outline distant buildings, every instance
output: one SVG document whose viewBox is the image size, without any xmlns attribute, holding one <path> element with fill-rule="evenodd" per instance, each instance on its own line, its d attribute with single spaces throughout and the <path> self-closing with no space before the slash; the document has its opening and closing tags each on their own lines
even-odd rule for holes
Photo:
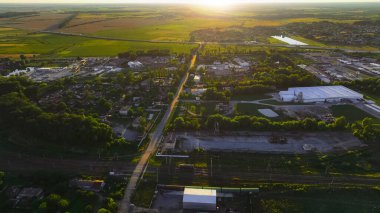
<svg viewBox="0 0 380 213">
<path fill-rule="evenodd" d="M 226 76 L 235 75 L 240 73 L 244 73 L 250 70 L 250 63 L 243 60 L 244 59 L 239 58 L 235 58 L 234 61 L 236 63 L 226 62 L 222 63 L 218 61 L 216 61 L 211 65 L 200 65 L 197 67 L 197 71 L 199 71 L 203 68 L 205 70 L 207 74 L 211 75 L 220 76 Z"/>
<path fill-rule="evenodd" d="M 343 86 L 318 86 L 314 87 L 300 87 L 290 88 L 286 91 L 280 91 L 279 95 L 282 101 L 289 102 L 300 102 L 304 103 L 321 102 L 338 102 L 344 100 L 344 99 L 349 100 L 354 100 L 363 99 L 363 95 L 354 91 Z"/>
</svg>

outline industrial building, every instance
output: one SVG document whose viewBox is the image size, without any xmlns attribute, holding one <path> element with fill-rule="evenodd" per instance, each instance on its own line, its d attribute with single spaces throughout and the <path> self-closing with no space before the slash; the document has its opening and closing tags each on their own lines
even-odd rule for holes
<svg viewBox="0 0 380 213">
<path fill-rule="evenodd" d="M 363 99 L 363 95 L 343 86 L 317 86 L 315 87 L 298 87 L 290 88 L 286 91 L 279 91 L 279 95 L 282 101 L 289 102 L 300 102 L 304 103 L 323 102 L 338 102 L 344 100 L 350 100 L 355 101 L 361 99 Z"/>
<path fill-rule="evenodd" d="M 217 199 L 216 194 L 216 190 L 206 189 L 185 188 L 183 198 L 183 209 L 197 210 L 210 211 L 215 211 L 216 209 L 216 203 Z"/>
</svg>

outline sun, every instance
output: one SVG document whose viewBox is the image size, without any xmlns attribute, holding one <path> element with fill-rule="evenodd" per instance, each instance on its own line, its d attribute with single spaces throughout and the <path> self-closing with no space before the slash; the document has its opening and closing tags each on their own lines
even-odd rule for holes
<svg viewBox="0 0 380 213">
<path fill-rule="evenodd" d="M 225 8 L 234 4 L 234 1 L 232 0 L 197 0 L 193 2 L 195 3 L 194 4 L 200 5 L 205 7 L 218 8 Z"/>
</svg>

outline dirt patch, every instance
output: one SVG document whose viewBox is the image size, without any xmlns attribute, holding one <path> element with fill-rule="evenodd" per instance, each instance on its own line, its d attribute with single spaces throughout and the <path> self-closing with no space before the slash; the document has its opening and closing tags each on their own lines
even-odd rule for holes
<svg viewBox="0 0 380 213">
<path fill-rule="evenodd" d="M 201 148 L 207 151 L 245 152 L 281 153 L 290 153 L 305 154 L 310 152 L 310 150 L 304 147 L 313 147 L 313 151 L 326 153 L 327 152 L 347 150 L 357 147 L 365 146 L 361 141 L 353 136 L 349 133 L 341 132 L 335 132 L 299 133 L 279 133 L 275 134 L 287 138 L 287 143 L 281 144 L 275 144 L 270 142 L 270 138 L 274 135 L 270 132 L 255 132 L 245 135 L 234 135 L 214 136 L 206 135 L 184 134 L 177 135 L 178 142 L 177 143 L 177 149 L 181 151 L 191 151 L 198 148 Z"/>
</svg>

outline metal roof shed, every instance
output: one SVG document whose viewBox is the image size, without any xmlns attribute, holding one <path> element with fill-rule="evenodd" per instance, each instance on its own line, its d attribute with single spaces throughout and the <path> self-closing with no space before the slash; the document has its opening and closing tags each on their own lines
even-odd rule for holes
<svg viewBox="0 0 380 213">
<path fill-rule="evenodd" d="M 211 211 L 215 211 L 216 209 L 216 190 L 207 189 L 203 189 L 185 188 L 184 192 L 183 201 L 183 208 L 186 209 L 198 210 Z"/>
</svg>

